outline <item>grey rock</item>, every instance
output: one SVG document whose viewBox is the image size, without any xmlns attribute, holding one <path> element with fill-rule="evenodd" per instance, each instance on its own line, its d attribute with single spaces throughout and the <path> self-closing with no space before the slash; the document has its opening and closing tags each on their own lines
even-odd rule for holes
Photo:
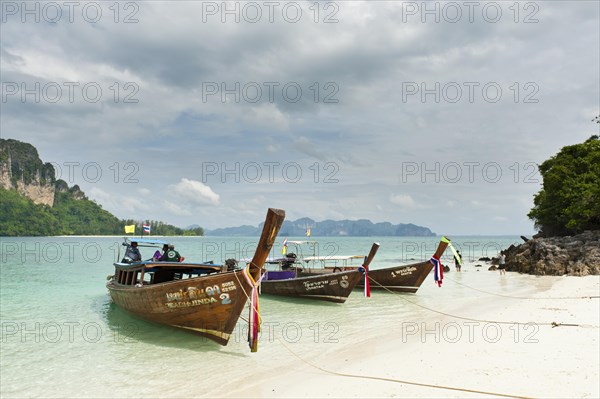
<svg viewBox="0 0 600 399">
<path fill-rule="evenodd" d="M 506 270 L 536 275 L 571 275 L 575 276 L 600 275 L 600 231 L 587 231 L 579 235 L 559 237 L 536 237 L 518 246 L 512 246 L 503 251 L 506 257 Z M 492 264 L 497 264 L 497 259 L 493 258 Z"/>
</svg>

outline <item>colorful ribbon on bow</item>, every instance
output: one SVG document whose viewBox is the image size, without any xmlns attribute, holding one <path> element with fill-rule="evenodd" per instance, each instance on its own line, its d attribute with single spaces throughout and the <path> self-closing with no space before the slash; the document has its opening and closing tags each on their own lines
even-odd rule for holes
<svg viewBox="0 0 600 399">
<path fill-rule="evenodd" d="M 362 266 L 364 270 L 365 279 L 364 288 L 364 293 L 365 297 L 370 298 L 371 294 L 370 285 L 370 281 L 368 275 L 368 266 L 366 266 L 363 264 Z M 363 263 L 366 263 L 367 259 L 367 257 L 365 257 L 365 262 Z"/>
<path fill-rule="evenodd" d="M 434 280 L 438 285 L 438 287 L 441 287 L 443 278 L 443 266 L 439 258 L 435 255 L 434 254 L 430 260 L 434 267 Z"/>
<path fill-rule="evenodd" d="M 258 282 L 256 282 L 250 272 L 250 268 L 248 266 L 244 271 L 243 275 L 251 287 L 251 292 L 249 296 L 250 302 L 248 325 L 248 341 L 251 352 L 256 352 L 258 348 L 258 342 L 260 330 L 260 315 L 259 298 L 258 287 L 264 275 L 259 278 Z"/>
</svg>

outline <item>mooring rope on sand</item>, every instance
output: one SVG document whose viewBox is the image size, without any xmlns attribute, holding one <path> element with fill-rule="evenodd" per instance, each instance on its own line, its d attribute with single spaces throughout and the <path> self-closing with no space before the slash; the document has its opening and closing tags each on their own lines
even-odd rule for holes
<svg viewBox="0 0 600 399">
<path fill-rule="evenodd" d="M 554 300 L 577 299 L 596 299 L 600 298 L 600 296 L 592 296 L 570 297 L 523 297 L 506 295 L 487 291 L 483 290 L 461 283 L 456 280 L 446 276 L 443 277 L 457 284 L 473 290 L 477 291 L 491 295 L 515 299 L 536 300 Z"/>
<path fill-rule="evenodd" d="M 352 378 L 364 379 L 390 382 L 429 388 L 449 390 L 462 392 L 482 394 L 491 396 L 512 398 L 527 399 L 534 399 L 531 397 L 521 395 L 501 393 L 466 388 L 454 387 L 442 385 L 423 383 L 405 380 L 383 377 L 344 373 L 329 370 L 315 364 L 305 359 L 300 356 L 287 346 L 283 340 L 276 338 L 291 354 L 304 363 L 322 372 L 336 376 Z"/>
<path fill-rule="evenodd" d="M 532 397 L 521 395 L 486 391 L 474 389 L 448 386 L 383 377 L 345 373 L 329 370 L 317 365 L 303 358 L 286 345 L 280 338 L 276 339 L 283 345 L 285 349 L 298 359 L 309 366 L 327 374 L 343 377 L 373 380 L 397 383 L 416 386 L 478 394 L 491 396 L 502 397 L 526 399 L 532 399 Z M 471 321 L 487 323 L 506 324 L 513 325 L 517 324 L 524 325 L 529 325 L 533 324 L 553 327 L 565 326 L 587 328 L 600 328 L 597 326 L 580 324 L 560 323 L 555 322 L 547 323 L 540 323 L 530 322 L 526 323 L 510 321 L 496 321 L 472 318 L 455 315 L 430 308 L 409 300 L 404 295 L 400 295 L 401 298 L 414 305 L 435 313 L 454 318 Z M 387 288 L 369 276 L 369 280 L 385 290 L 394 294 L 401 294 Z M 574 298 L 554 298 L 557 299 L 578 299 L 597 298 L 595 297 L 578 297 Z M 507 296 L 506 297 L 518 299 L 539 299 L 537 298 L 513 297 Z M 466 287 L 487 293 L 489 293 L 484 291 L 471 287 Z"/>
<path fill-rule="evenodd" d="M 454 318 L 464 320 L 486 323 L 490 323 L 513 325 L 528 325 L 549 326 L 553 328 L 562 326 L 569 327 L 596 328 L 600 328 L 600 327 L 586 324 L 575 324 L 552 322 L 531 322 L 501 321 L 478 319 L 455 315 L 433 309 L 410 300 L 400 293 L 391 290 L 370 277 L 369 280 L 376 284 L 383 289 L 391 293 L 399 295 L 400 298 L 416 306 L 435 313 Z"/>
<path fill-rule="evenodd" d="M 363 379 L 388 382 L 438 389 L 500 397 L 523 399 L 535 399 L 532 397 L 515 394 L 510 394 L 473 389 L 425 383 L 392 378 L 345 373 L 329 370 L 323 367 L 317 365 L 303 358 L 286 345 L 284 341 L 279 338 L 276 338 L 289 353 L 307 365 L 324 373 L 341 377 Z M 519 322 L 497 321 L 483 320 L 454 315 L 432 309 L 409 300 L 402 295 L 400 295 L 401 298 L 414 305 L 429 311 L 450 317 L 465 320 L 488 323 L 507 324 L 513 325 L 517 324 L 524 325 L 532 324 L 543 325 L 554 327 L 565 326 L 591 328 L 600 328 L 597 326 L 574 324 L 558 323 L 554 322 L 548 323 L 535 323 L 531 322 L 525 323 Z M 368 279 L 390 293 L 397 294 L 401 293 L 390 290 L 375 280 L 371 277 Z M 250 298 L 244 289 L 242 283 L 238 280 L 247 299 Z M 514 297 L 517 299 L 526 299 L 520 298 Z"/>
</svg>

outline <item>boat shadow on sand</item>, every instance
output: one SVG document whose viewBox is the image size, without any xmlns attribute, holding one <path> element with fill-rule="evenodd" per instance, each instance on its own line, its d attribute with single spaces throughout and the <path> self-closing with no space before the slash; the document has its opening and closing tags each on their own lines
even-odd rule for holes
<svg viewBox="0 0 600 399">
<path fill-rule="evenodd" d="M 94 309 L 99 315 L 101 320 L 105 322 L 111 333 L 111 339 L 116 343 L 130 343 L 141 342 L 147 344 L 170 348 L 175 348 L 195 351 L 200 352 L 209 352 L 217 350 L 230 355 L 244 357 L 244 354 L 226 350 L 223 346 L 205 337 L 194 334 L 169 326 L 151 323 L 124 310 L 114 303 L 108 295 L 96 298 L 92 305 Z"/>
</svg>

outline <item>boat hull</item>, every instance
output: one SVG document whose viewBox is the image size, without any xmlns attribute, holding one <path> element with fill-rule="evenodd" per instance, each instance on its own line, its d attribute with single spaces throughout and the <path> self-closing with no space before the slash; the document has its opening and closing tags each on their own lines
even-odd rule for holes
<svg viewBox="0 0 600 399">
<path fill-rule="evenodd" d="M 107 284 L 112 300 L 122 308 L 131 313 L 144 319 L 155 323 L 177 327 L 208 338 L 222 345 L 226 345 L 233 331 L 251 290 L 251 286 L 244 276 L 245 271 L 239 271 L 222 273 L 149 285 L 127 285 L 119 284 L 113 280 Z"/>
<path fill-rule="evenodd" d="M 428 261 L 419 263 L 372 270 L 369 270 L 368 274 L 370 282 L 370 288 L 373 290 L 386 290 L 398 292 L 404 292 L 415 293 L 419 288 L 427 276 L 431 271 L 433 267 L 432 263 Z M 360 281 L 357 285 L 357 288 L 364 288 L 364 281 Z"/>
<path fill-rule="evenodd" d="M 273 280 L 267 280 L 263 279 L 261 283 L 261 293 L 296 298 L 305 298 L 340 303 L 344 303 L 356 285 L 363 277 L 362 273 L 355 269 L 354 270 L 335 273 L 320 274 L 312 275 L 303 275 L 294 278 Z"/>
</svg>

